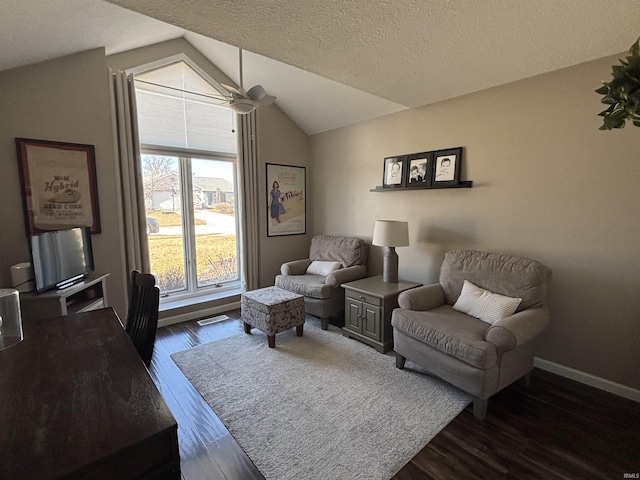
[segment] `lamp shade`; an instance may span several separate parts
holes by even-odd
[[[398,247],[409,246],[408,222],[389,220],[376,220],[375,223],[372,244],[377,246]]]
[[[20,311],[18,290],[12,289],[0,289],[0,350],[16,344],[20,342],[23,338],[22,324]]]

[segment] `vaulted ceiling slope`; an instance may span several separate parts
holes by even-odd
[[[334,1],[302,0],[188,0],[63,0],[3,0],[3,27],[0,31],[0,69],[19,65],[27,59],[36,61],[103,45],[109,54],[167,39],[183,36],[237,83],[237,47],[245,49],[245,85],[262,84],[270,94],[278,96],[277,105],[310,135],[411,107],[416,107],[626,51],[640,34],[640,0],[440,0],[338,0]]]

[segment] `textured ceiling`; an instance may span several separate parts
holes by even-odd
[[[237,47],[245,48],[245,88],[259,83],[278,98],[277,105],[310,135],[410,107],[416,107],[625,51],[640,34],[640,0],[444,0],[440,1],[380,0],[277,0],[110,0],[110,4],[99,0],[2,0],[3,14],[0,36],[0,70],[102,46],[108,54],[183,36],[237,83]]]
[[[320,75],[406,106],[415,107],[627,50],[640,33],[640,0],[449,0],[445,1],[395,0],[378,1],[364,0],[319,1],[315,0],[110,0],[114,3],[183,28]]]

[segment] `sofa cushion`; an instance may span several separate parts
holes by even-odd
[[[441,269],[439,282],[444,290],[446,303],[452,305],[456,302],[462,290],[464,279],[484,289],[502,295],[515,298],[523,298],[516,311],[543,305],[546,301],[547,289],[547,282],[551,275],[551,270],[535,260],[507,255],[468,250],[447,251]]]
[[[485,370],[496,366],[497,354],[495,346],[483,340],[490,325],[460,312],[454,311],[450,305],[445,305],[428,311],[414,311],[399,309],[393,311],[391,324],[393,328],[427,345],[475,367]]]
[[[296,276],[280,275],[276,276],[275,281],[275,285],[280,288],[308,297],[319,299],[327,299],[331,297],[331,293],[334,288],[330,285],[325,284],[325,280],[324,276],[305,274],[307,275],[294,275]]]
[[[324,276],[325,277],[337,269],[341,268],[341,262],[323,261],[315,260],[307,267],[306,272],[308,274]]]
[[[467,314],[490,324],[513,315],[522,299],[509,297],[493,293],[481,288],[465,279],[461,294],[453,306],[453,309]]]
[[[309,257],[311,261],[317,260],[324,261],[336,261],[340,262],[343,268],[355,265],[362,265],[366,263],[367,253],[367,247],[365,242],[361,239],[353,237],[348,237],[324,235],[318,235],[312,238]]]

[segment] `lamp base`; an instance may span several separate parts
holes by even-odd
[[[383,282],[388,283],[398,283],[398,256],[395,251],[395,247],[388,247],[386,252],[383,258]]]

